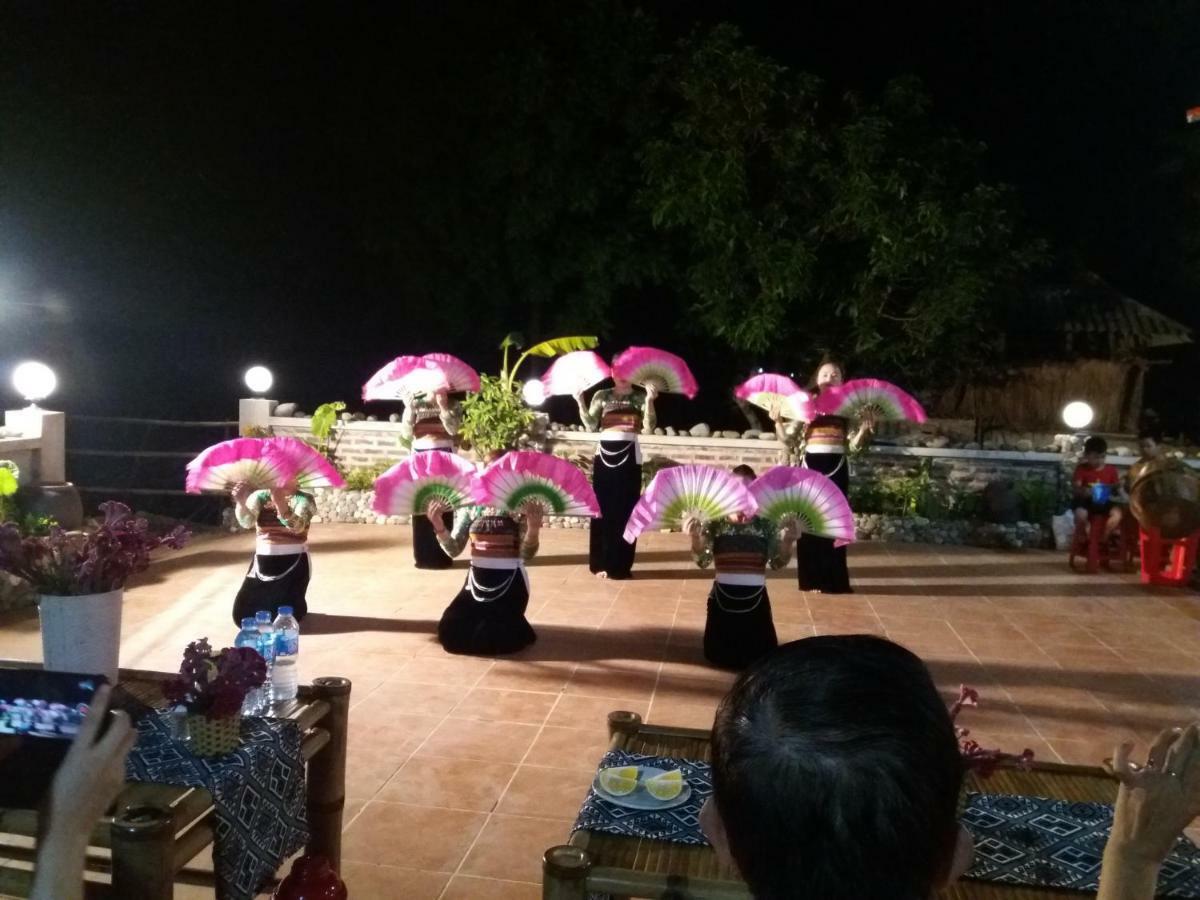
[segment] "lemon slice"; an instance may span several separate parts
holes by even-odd
[[[624,796],[633,792],[637,788],[639,771],[635,766],[602,769],[599,774],[599,781],[602,788],[609,793],[615,796]]]
[[[647,779],[643,783],[648,793],[656,799],[664,801],[673,799],[679,796],[683,789],[684,784],[681,770],[671,770]]]

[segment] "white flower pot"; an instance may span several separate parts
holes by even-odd
[[[115,685],[118,676],[123,588],[106,593],[76,596],[41,595],[39,605],[44,664],[47,670],[92,674],[104,674]]]

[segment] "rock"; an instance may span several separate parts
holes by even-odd
[[[656,427],[654,430],[654,435],[662,436],[666,433],[664,429],[660,427]]]
[[[1133,450],[1126,446],[1117,446],[1112,452],[1119,457],[1129,457],[1135,455]]]
[[[290,403],[281,403],[276,406],[273,415],[277,417],[292,417],[296,414],[297,404],[288,402]]]
[[[950,439],[944,435],[936,435],[925,442],[925,446],[930,448],[939,449],[948,447],[950,443]]]
[[[1017,441],[1015,446],[1017,451],[1026,453],[1031,452],[1035,449],[1032,440],[1026,439],[1022,439]]]
[[[356,422],[365,421],[365,416],[362,412],[357,412],[352,414],[351,421]]]
[[[971,441],[973,442],[967,442],[963,444],[963,449],[968,450],[977,451],[981,449],[981,445],[977,442]]]
[[[373,422],[378,421],[377,416],[373,415],[369,415],[366,417],[366,421]]]
[[[749,429],[741,434],[741,439],[758,439],[763,433],[760,429]]]
[[[294,415],[295,418],[310,418],[309,413],[301,409],[297,409]]]
[[[770,441],[776,440],[776,435],[772,433],[767,432],[763,432],[758,435],[759,440]]]
[[[665,429],[666,436],[677,436],[677,430],[671,426],[667,426]]]
[[[739,439],[741,436],[740,432],[729,430],[719,432],[720,436],[724,439]]]
[[[352,414],[348,412],[342,412],[340,415],[340,421],[348,423],[352,420]]]
[[[398,413],[393,413],[389,415],[388,421],[393,423],[397,423],[401,421],[401,415]]]
[[[700,438],[706,438],[712,436],[712,431],[709,425],[705,423],[699,423],[691,428],[688,433],[690,436]]]

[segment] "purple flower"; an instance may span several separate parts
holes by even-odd
[[[974,689],[961,684],[958,698],[951,705],[948,711],[960,745],[960,751],[966,767],[980,777],[988,777],[1003,763],[1013,763],[1022,769],[1028,769],[1032,764],[1034,757],[1033,750],[1026,748],[1022,753],[1015,755],[996,750],[985,749],[974,740],[969,738],[970,730],[957,724],[958,715],[965,706],[974,707],[978,705],[979,695]]]
[[[173,704],[185,706],[190,713],[216,718],[233,715],[240,710],[249,691],[262,685],[266,678],[266,663],[256,651],[250,648],[226,648],[215,654],[206,638],[189,644],[184,652],[179,675],[163,684],[164,697]]]

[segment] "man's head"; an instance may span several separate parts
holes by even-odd
[[[892,642],[869,636],[822,636],[785,644],[758,662],[740,677],[717,711],[713,736],[713,796],[702,817],[705,832],[719,852],[726,851],[759,900],[812,897],[826,900],[925,900],[935,887],[961,874],[969,855],[969,839],[961,837],[956,816],[963,766],[953,725],[924,665],[916,656]]]
[[[1139,449],[1142,458],[1149,459],[1153,459],[1158,458],[1161,453],[1160,439],[1160,435],[1152,431],[1144,431],[1139,434]]]
[[[1107,450],[1107,443],[1104,438],[1097,436],[1092,436],[1085,441],[1083,451],[1083,463],[1097,470],[1105,465]]]

